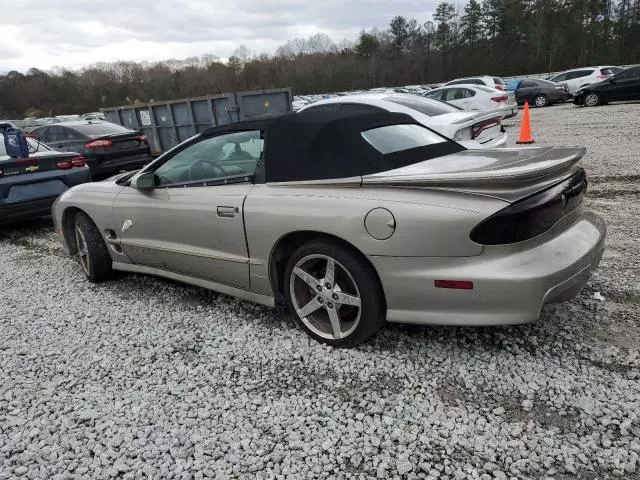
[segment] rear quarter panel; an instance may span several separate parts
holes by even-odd
[[[279,241],[291,233],[301,231],[311,231],[340,238],[353,246],[366,256],[435,257],[462,257],[480,255],[483,250],[482,246],[471,241],[469,237],[471,230],[485,218],[507,205],[504,201],[489,197],[430,189],[390,187],[346,187],[292,186],[263,184],[255,186],[246,198],[244,208],[245,225],[251,265],[251,290],[266,294],[271,294],[268,271],[272,252]],[[390,211],[395,219],[395,232],[388,240],[377,240],[369,235],[365,227],[365,217],[373,208],[384,208]]]

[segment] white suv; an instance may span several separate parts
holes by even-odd
[[[569,93],[572,95],[581,87],[594,83],[600,82],[623,70],[621,67],[613,66],[595,66],[593,67],[585,67],[577,69],[567,70],[549,78],[550,81],[567,85]]]

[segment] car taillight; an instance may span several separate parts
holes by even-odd
[[[64,170],[71,169],[73,166],[71,160],[61,160],[56,163],[56,167],[59,169]]]
[[[61,160],[56,163],[56,167],[59,169],[64,170],[70,169],[76,167],[82,167],[86,166],[86,161],[85,157],[81,156],[77,156],[70,159]]]
[[[108,147],[112,146],[113,141],[106,139],[96,139],[98,140],[93,140],[86,143],[85,143],[84,147],[89,149],[94,148],[101,148]]]
[[[472,139],[476,138],[485,130],[491,128],[495,126],[499,126],[501,123],[499,118],[494,118],[473,125],[472,130]]]
[[[584,170],[580,169],[568,179],[545,190],[512,204],[483,221],[472,230],[470,237],[472,241],[484,245],[496,245],[517,243],[533,238],[547,231],[566,214],[575,208],[581,203],[587,187],[587,180]]]
[[[454,140],[459,141],[461,141],[472,140],[473,134],[473,132],[471,128],[467,127],[461,129],[457,131],[456,132],[454,136]]]
[[[495,97],[491,97],[491,101],[492,100],[499,103],[505,101],[507,101],[509,97],[505,95],[501,96]]]
[[[86,164],[86,159],[84,158],[85,157],[79,156],[71,159],[71,163],[73,167],[84,167]]]
[[[147,139],[146,135],[142,134],[141,134],[136,137],[136,139],[140,142],[147,143]]]

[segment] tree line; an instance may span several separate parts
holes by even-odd
[[[226,62],[213,55],[152,63],[117,62],[96,64],[78,71],[59,69],[49,72],[33,68],[24,73],[12,71],[0,77],[0,118],[16,118],[95,111],[102,107],[245,90],[291,87],[296,94],[329,92],[444,81],[457,76],[476,74],[511,75],[548,72],[586,65],[615,65],[640,63],[640,0],[470,0],[461,11],[454,4],[443,2],[438,5],[432,19],[423,23],[400,16],[393,18],[386,29],[363,30],[355,41],[335,42],[323,33],[304,39],[294,39],[279,47],[274,54],[255,54],[242,44]]]

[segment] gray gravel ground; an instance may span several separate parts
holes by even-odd
[[[609,224],[608,248],[599,269],[583,293],[573,301],[544,308],[541,320],[531,325],[503,328],[414,328],[390,326],[370,342],[354,350],[337,350],[317,344],[278,313],[249,303],[158,279],[129,275],[100,286],[86,283],[76,262],[63,256],[49,222],[42,220],[2,229],[0,242],[0,479],[19,478],[180,478],[418,478],[465,479],[545,478],[566,479],[639,478],[640,432],[640,266],[640,195],[632,176],[639,173],[640,138],[631,123],[640,119],[640,104],[581,109],[566,105],[533,111],[534,133],[541,143],[587,144],[593,151],[583,164],[602,179],[594,182],[587,205],[605,216]]]

